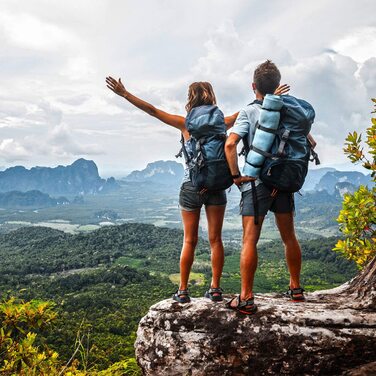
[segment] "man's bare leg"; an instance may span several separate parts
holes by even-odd
[[[257,243],[259,239],[264,218],[260,216],[258,225],[254,225],[254,216],[242,216],[243,224],[243,244],[240,261],[241,281],[241,289],[240,300],[250,300],[253,296],[253,287],[254,277],[257,267],[258,258],[257,253]],[[235,307],[237,303],[236,300],[232,300],[231,306]]]
[[[289,213],[275,213],[275,217],[277,226],[279,230],[281,237],[285,247],[285,252],[286,260],[288,268],[290,275],[290,287],[291,289],[300,287],[300,277],[301,267],[302,261],[301,250],[300,246],[295,234],[293,212]]]

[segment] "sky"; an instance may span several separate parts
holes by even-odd
[[[371,98],[376,96],[376,23],[374,19],[376,5],[374,0],[345,1],[341,0],[318,0],[314,1],[270,0],[266,2],[250,0],[79,0],[52,1],[48,0],[0,0],[0,169],[20,164],[27,167],[67,165],[79,158],[95,160],[102,176],[124,176],[132,170],[144,168],[147,163],[157,160],[171,160],[178,151],[180,136],[178,131],[141,112],[106,88],[105,77],[111,75],[122,80],[128,91],[166,111],[184,116],[188,85],[194,81],[210,81],[216,93],[218,105],[226,115],[232,114],[253,100],[254,95],[250,88],[254,67],[267,59],[273,60],[281,70],[283,83],[291,84],[291,94],[309,101],[316,109],[316,119],[312,129],[323,166],[348,167],[342,148],[347,133],[354,130],[361,132],[370,124]]]

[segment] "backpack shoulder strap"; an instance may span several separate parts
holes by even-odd
[[[243,144],[243,146],[241,150],[238,154],[238,156],[247,156],[250,150],[251,145],[250,147],[248,140],[248,136],[246,136],[242,138]],[[250,106],[256,104],[262,105],[263,103],[263,101],[255,99],[255,100],[247,105],[248,106]],[[256,128],[258,124],[258,122],[257,121]]]
[[[181,145],[181,149],[179,151],[175,156],[177,158],[184,156],[186,163],[190,162],[190,159],[187,151],[185,146],[185,142],[184,137],[182,132],[181,136],[181,140],[180,141]]]
[[[309,159],[312,163],[314,160],[315,164],[316,165],[322,164],[317,153],[315,152],[314,147],[311,142],[311,141],[307,136],[307,139],[309,147],[310,159]]]
[[[255,99],[254,101],[248,104],[248,107],[250,105],[257,104],[262,105],[263,103],[263,101]]]
[[[185,146],[185,142],[183,134],[181,134],[181,141],[180,141],[182,145],[182,152],[187,163],[190,161],[190,160],[187,150]]]

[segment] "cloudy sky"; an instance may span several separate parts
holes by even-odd
[[[0,168],[21,164],[27,166],[68,164],[81,157],[95,160],[102,175],[124,176],[129,170],[143,167],[148,162],[161,159],[173,159],[178,147],[179,133],[149,117],[109,91],[104,82],[106,74],[121,77],[129,91],[165,110],[184,115],[184,108],[189,82],[203,80],[212,82],[220,106],[227,115],[233,113],[252,100],[253,94],[250,90],[253,68],[269,57],[280,67],[284,82],[292,86],[291,94],[306,99],[314,105],[317,115],[312,132],[319,143],[318,150],[325,165],[343,166],[346,160],[342,152],[343,141],[350,130],[363,131],[368,125],[372,106],[369,99],[376,96],[376,24],[374,18],[376,7],[374,0],[345,1],[341,0],[292,1],[270,0],[266,2],[253,0],[81,0],[52,1],[48,0],[0,0]]]

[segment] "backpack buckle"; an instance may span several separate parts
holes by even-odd
[[[322,164],[321,163],[317,153],[311,148],[310,149],[310,153],[312,157],[311,159],[310,157],[310,161],[313,162],[314,160],[316,165]]]
[[[281,138],[283,141],[287,141],[289,137],[290,131],[291,130],[286,129],[283,133],[281,137]]]
[[[246,156],[246,149],[244,145],[241,150],[238,154],[239,158],[241,156]]]
[[[290,131],[287,129],[285,129],[281,137],[281,141],[277,152],[276,154],[281,157],[284,156],[284,149],[287,141],[289,137]]]

